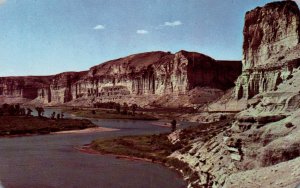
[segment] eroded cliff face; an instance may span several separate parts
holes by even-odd
[[[251,98],[259,93],[269,91],[276,90],[278,85],[289,75],[290,75],[293,69],[299,66],[296,59],[286,59],[288,52],[297,47],[300,39],[299,23],[300,15],[298,7],[296,3],[292,1],[283,1],[279,2],[269,3],[263,7],[259,7],[251,11],[247,12],[245,18],[243,52],[243,72],[237,81],[236,94],[236,98]]]
[[[261,8],[257,8],[247,13],[245,19],[243,73],[238,79],[235,94],[236,98],[245,100],[248,107],[236,115],[232,122],[218,126],[219,132],[208,139],[202,139],[193,135],[192,139],[187,135],[181,136],[190,140],[183,152],[178,150],[171,155],[189,164],[200,177],[190,185],[201,187],[295,187],[300,184],[300,169],[294,167],[300,165],[300,67],[299,22],[299,11],[296,3],[289,1],[269,3]],[[224,117],[222,121],[228,121]]]
[[[237,61],[217,61],[205,55],[192,52],[181,51],[175,54],[160,52],[154,52],[138,54],[111,61],[91,68],[84,78],[72,85],[72,89],[73,97],[79,98],[82,97],[91,98],[95,101],[105,102],[110,101],[122,102],[132,97],[137,98],[145,96],[156,97],[168,95],[186,95],[188,92],[196,87],[207,87],[221,90],[225,90],[234,86],[234,81],[240,73],[241,69],[241,64]]]
[[[187,96],[188,92],[196,88],[205,88],[203,91],[209,92],[209,88],[220,92],[213,92],[210,101],[220,96],[224,90],[228,89],[234,86],[234,82],[241,72],[241,63],[238,61],[217,61],[203,54],[192,52],[181,51],[174,54],[163,52],[152,52],[137,54],[107,62],[91,68],[89,71],[76,73],[74,72],[64,73],[49,77],[43,77],[45,83],[35,86],[29,99],[34,99],[33,103],[52,105],[63,104],[67,103],[73,105],[91,105],[95,102],[107,102],[111,101],[118,102],[139,102],[143,101],[145,105],[154,102],[159,97],[168,95],[173,96]],[[11,82],[5,81],[1,82],[4,88],[12,88],[9,90],[6,89],[3,95],[7,95],[8,91],[14,96],[27,97],[23,92],[28,79],[23,79],[23,86],[10,77]]]
[[[0,78],[0,96],[13,97],[17,97],[31,99],[35,99],[38,95],[38,89],[45,86],[50,84],[49,79],[50,81],[51,77],[33,77],[29,76],[31,77],[4,77]]]
[[[51,77],[48,82],[50,83],[46,85],[43,85],[43,87],[39,87],[37,92],[38,94],[36,100],[44,104],[62,104],[70,101],[76,98],[76,94],[73,94],[72,87],[73,84],[80,80],[81,76],[85,75],[87,73],[85,72],[65,72],[67,73],[62,73]]]

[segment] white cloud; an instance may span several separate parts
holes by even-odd
[[[137,30],[136,33],[139,34],[147,34],[150,33],[146,30]]]
[[[7,0],[0,0],[0,5],[4,4],[6,1]]]
[[[174,21],[172,22],[166,22],[165,21],[164,26],[168,26],[172,27],[182,25],[182,22],[180,21]]]
[[[105,29],[105,26],[103,25],[96,25],[93,29],[97,30],[101,30]],[[1,1],[2,0],[0,0],[0,1]]]

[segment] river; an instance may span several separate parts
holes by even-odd
[[[65,188],[69,187],[88,188],[120,188],[173,188],[186,187],[186,183],[182,179],[177,173],[169,169],[158,164],[140,161],[133,161],[117,159],[113,156],[105,155],[88,154],[77,151],[73,146],[88,144],[93,140],[99,138],[106,138],[127,135],[152,134],[171,131],[167,128],[153,125],[154,122],[148,121],[118,120],[92,120],[94,124],[104,127],[121,129],[119,131],[76,134],[61,134],[6,138],[0,138],[0,187],[10,188],[45,188],[60,187]],[[51,114],[52,109],[48,109],[45,114]],[[181,126],[189,126],[189,123],[182,123]],[[64,117],[71,117],[67,113]]]

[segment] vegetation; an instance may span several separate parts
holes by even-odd
[[[32,109],[28,108],[26,109],[19,106],[21,105],[12,105],[4,104],[0,110],[0,136],[11,135],[34,134],[46,134],[51,132],[82,129],[94,127],[96,126],[88,120],[63,119],[58,118],[54,120],[54,117],[51,119],[44,117],[43,116],[44,109],[41,107],[35,107],[38,113],[38,117],[31,116]]]
[[[4,103],[0,109],[0,116],[7,115],[16,116],[21,115],[25,115],[26,111],[25,108],[21,108],[19,104],[13,105],[5,104]]]
[[[125,115],[129,113],[130,110],[131,112],[132,113],[130,114],[135,115],[136,110],[138,109],[138,105],[136,104],[132,104],[130,107],[125,101],[122,106],[121,104],[114,102],[108,102],[100,103],[102,102],[97,102],[93,104],[93,107],[96,108],[111,109],[115,109],[116,111],[116,113],[120,113],[125,114]],[[122,112],[121,110],[122,108]]]
[[[168,134],[151,135],[143,136],[128,136],[109,139],[100,139],[96,140],[91,143],[91,148],[103,154],[110,154],[148,159],[155,162],[159,162],[167,166],[172,167],[176,169],[181,171],[185,176],[189,177],[189,182],[193,182],[199,178],[197,173],[193,172],[188,165],[188,164],[175,158],[171,158],[169,157],[174,151],[178,151],[182,153],[188,152],[191,148],[190,141],[197,138],[206,141],[208,140],[230,127],[233,116],[226,116],[223,121],[216,122],[212,123],[201,124],[197,126],[193,126],[189,128],[181,130],[179,136],[179,140],[176,144],[172,144],[167,138]]]
[[[290,128],[294,126],[291,122],[290,122],[289,122],[284,125],[288,128]]]
[[[82,129],[95,127],[96,126],[89,121],[90,120],[60,119],[56,119],[54,120],[43,117],[41,118],[37,117],[15,116],[0,116],[0,136],[11,135],[34,134],[47,134],[51,132],[63,131],[72,130],[78,130]]]
[[[169,155],[177,149],[179,149],[180,145],[174,145],[169,142],[167,138],[167,134],[158,134],[160,135],[137,136],[128,136],[111,139],[107,140],[103,139],[93,141],[91,147],[96,150],[106,154],[114,154],[128,156],[132,156],[140,158],[145,158],[149,159],[153,161],[165,161],[167,156]]]
[[[122,119],[141,120],[156,120],[158,119],[154,117],[143,113],[141,111],[140,113],[132,112],[127,111],[127,109],[126,107],[125,109],[127,112],[128,113],[124,113],[124,108],[122,111],[122,113],[109,109],[84,109],[74,108],[72,109],[64,109],[64,112],[66,112],[74,115],[80,117],[90,118],[105,119]],[[118,109],[121,111],[121,108]]]

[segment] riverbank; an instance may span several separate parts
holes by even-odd
[[[85,108],[62,108],[63,112],[71,114],[77,117],[91,118],[98,119],[120,119],[139,120],[148,120],[150,121],[157,120],[159,119],[155,117],[144,113],[143,112],[139,112],[133,115],[132,113],[126,114],[118,113],[114,110],[106,109],[101,109],[89,108],[91,109]]]
[[[102,127],[93,127],[91,128],[87,128],[80,130],[68,130],[56,132],[52,133],[55,134],[79,134],[94,133],[103,132],[114,131],[118,131],[119,129],[108,128]]]
[[[44,134],[48,134],[54,132],[66,131],[75,130],[81,130],[89,128],[94,128],[98,127],[90,121],[85,119],[80,120],[78,119],[51,119],[43,117],[35,117],[15,116],[0,116],[0,136],[14,136],[25,135]]]
[[[98,139],[91,142],[91,144],[82,147],[78,150],[85,152],[92,153],[94,152],[106,155],[115,155],[117,158],[133,160],[140,160],[159,163],[170,168],[175,169],[182,174],[187,182],[192,183],[198,179],[199,179],[198,173],[191,169],[188,164],[175,158],[169,156],[176,151],[181,153],[185,153],[191,149],[188,143],[191,138],[197,138],[204,141],[208,140],[215,136],[229,127],[232,118],[229,118],[222,121],[211,123],[205,123],[190,127],[185,129],[179,130],[172,134],[147,135],[143,136],[127,136],[108,139]],[[193,184],[193,188],[198,186]]]
[[[179,143],[174,145],[168,139],[168,134],[160,134],[156,135],[130,136],[119,137],[110,139],[101,139],[95,140],[90,144],[78,147],[74,147],[79,151],[84,153],[106,155],[111,155],[119,159],[125,160],[136,161],[141,161],[155,163],[168,167],[178,172],[182,177],[187,175],[190,177],[187,179],[185,178],[186,182],[194,181],[197,176],[192,172],[187,163],[186,163],[174,158],[169,158],[169,155],[175,151],[183,148],[184,146]]]

